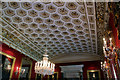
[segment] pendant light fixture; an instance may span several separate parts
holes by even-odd
[[[55,73],[54,72],[55,64],[50,62],[49,60],[48,62],[48,55],[47,54],[48,50],[47,50],[48,36],[49,26],[48,24],[48,29],[46,38],[47,38],[46,46],[45,53],[43,56],[43,60],[41,61],[36,62],[35,65],[35,73],[45,75],[43,76],[47,75],[51,75]],[[48,21],[50,24],[50,19]]]

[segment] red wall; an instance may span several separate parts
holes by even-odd
[[[0,43],[0,51],[1,51],[7,54],[16,58],[16,60],[14,66],[13,72],[12,79],[18,79],[19,75],[19,73],[16,75],[15,75],[14,71],[15,72],[17,67],[19,67],[20,68],[22,60],[23,59],[21,58],[26,56],[20,53],[20,52],[16,50],[1,42]],[[31,78],[34,78],[31,80],[35,79],[35,75],[36,75],[34,71],[34,67],[35,61],[31,59],[33,62],[31,76]]]
[[[31,76],[31,80],[35,80],[36,75],[35,72],[34,68],[35,66],[35,62],[37,61],[33,61],[32,63],[32,67]]]
[[[113,28],[112,29],[113,34],[115,41],[116,47],[119,47],[120,49],[120,40],[118,39],[117,30],[115,27],[114,22],[114,17],[112,13],[110,13],[109,23],[109,27]],[[119,25],[118,27],[120,27]]]
[[[120,27],[119,25],[118,26],[115,26],[115,24],[114,24],[114,17],[115,15],[113,13],[110,13],[110,18],[109,18],[109,26],[112,29],[112,33],[115,41],[115,47],[120,48],[120,40],[118,39],[117,30],[116,27]],[[111,66],[111,70],[112,70],[112,77],[114,78],[114,73],[112,69],[112,66]],[[117,68],[114,66],[115,67],[115,72],[116,72],[117,76],[118,77],[118,71],[117,71]],[[113,62],[111,62],[111,65],[116,63],[113,61]],[[114,60],[114,59],[113,59]]]
[[[61,70],[60,66],[71,65],[78,65],[83,64],[84,66],[83,70],[83,74],[84,80],[88,79],[87,78],[87,70],[100,70],[100,61],[89,61],[85,62],[78,62],[68,63],[64,63],[56,64],[55,71],[56,72],[58,72],[58,77],[61,78]],[[23,56],[24,57],[26,56],[22,54],[14,49],[10,47],[5,44],[2,43],[1,45],[3,46],[0,46],[0,51],[1,51],[10,55],[16,58],[15,64],[13,72],[12,78],[18,78],[19,74],[17,75],[14,74],[14,73],[16,69],[16,67],[20,67],[21,65],[21,61]],[[34,59],[32,64],[34,65],[32,65],[31,80],[34,80],[36,75],[34,69],[35,63]],[[102,73],[101,74],[102,76]]]
[[[87,70],[100,70],[100,74],[102,79],[103,80],[103,74],[102,74],[100,61],[92,61],[90,62],[83,62],[84,66],[83,70],[83,74],[84,80],[87,80]]]
[[[78,62],[68,63],[64,63],[56,64],[56,66],[55,71],[58,72],[59,78],[61,78],[61,71],[60,66],[74,65],[78,65],[83,64],[84,65],[83,70],[83,74],[84,80],[87,80],[87,70],[100,70],[102,80],[103,80],[103,76],[100,65],[100,61],[87,61],[85,62]]]

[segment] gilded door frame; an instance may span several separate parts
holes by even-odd
[[[9,58],[13,59],[12,67],[11,70],[9,79],[12,79],[13,72],[16,59],[16,58],[10,55],[9,55],[6,53],[0,51],[0,55],[1,54]]]

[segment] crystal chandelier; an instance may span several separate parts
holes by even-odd
[[[51,75],[54,74],[54,68],[55,68],[55,64],[50,62],[50,61],[48,61],[48,55],[47,55],[47,44],[46,44],[46,50],[45,50],[45,54],[43,55],[43,60],[42,61],[39,61],[35,63],[35,73],[37,73],[37,74],[41,74],[45,76],[45,75]],[[46,37],[48,38],[48,33]],[[48,42],[48,39],[47,39]],[[46,43],[47,43],[47,42]]]
[[[48,61],[47,49],[45,53],[43,56],[44,56],[42,61],[39,62],[39,61],[35,63],[35,73],[45,75],[43,76],[47,75],[51,75],[54,74],[54,70],[55,64],[50,62],[51,61]]]

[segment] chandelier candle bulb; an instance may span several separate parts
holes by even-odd
[[[112,39],[113,38],[109,38],[110,42]]]
[[[103,65],[105,68],[105,63]]]
[[[106,64],[106,61],[103,62]]]
[[[102,39],[105,41],[105,38]]]
[[[103,51],[106,58],[107,55],[106,54],[105,47],[103,45]]]
[[[48,67],[50,67],[50,62],[48,62]]]
[[[109,38],[110,42],[110,46],[112,47],[112,38]]]
[[[106,48],[106,41],[104,41],[104,45]]]

